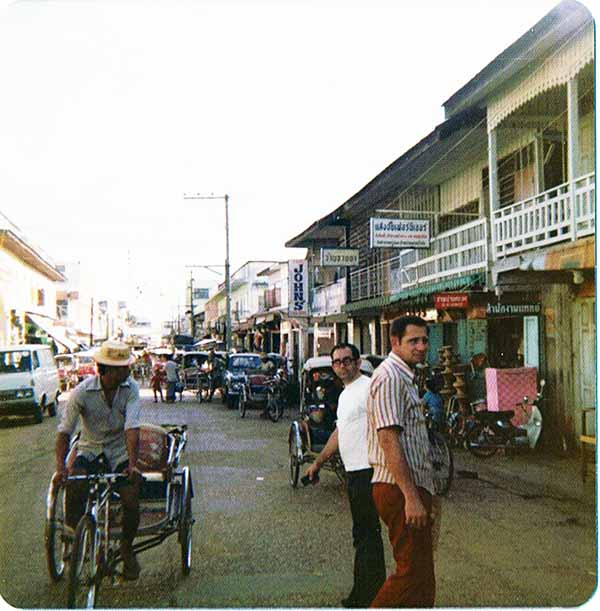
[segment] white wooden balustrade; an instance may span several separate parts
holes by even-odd
[[[537,249],[557,243],[593,234],[595,229],[595,172],[576,179],[572,193],[570,182],[562,184],[532,197],[495,211],[493,215],[493,233],[495,258],[499,259],[529,250]],[[574,195],[574,206],[572,201]]]
[[[387,260],[351,273],[351,299],[355,301],[394,294],[403,290],[449,278],[458,277],[486,270],[488,262],[487,228],[485,219],[479,219],[440,234],[432,240],[430,248],[404,250],[398,255]]]

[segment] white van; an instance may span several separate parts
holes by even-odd
[[[16,345],[0,346],[0,415],[33,415],[37,423],[41,422],[43,417],[43,411],[47,410],[49,416],[55,416],[58,404],[58,398],[60,394],[58,372],[54,356],[49,346],[41,344]]]

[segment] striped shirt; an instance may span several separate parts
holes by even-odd
[[[388,357],[376,370],[372,376],[367,400],[368,434],[368,446],[369,462],[374,468],[373,482],[396,484],[390,469],[386,468],[384,454],[378,440],[377,431],[384,428],[397,427],[402,448],[415,485],[424,488],[433,493],[432,467],[429,456],[429,441],[425,418],[417,388],[414,382],[414,373],[400,357],[391,352]]]

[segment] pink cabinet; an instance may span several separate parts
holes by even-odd
[[[526,395],[532,402],[535,398],[537,393],[537,369],[532,367],[524,368],[501,369],[487,368],[485,372],[487,399],[487,410],[498,411],[515,410],[515,416],[512,421],[517,426],[527,420],[528,416],[515,405],[521,403]]]

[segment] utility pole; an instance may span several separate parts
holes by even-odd
[[[212,195],[204,196],[198,194],[190,196],[184,195],[184,199],[205,200],[223,199],[225,203],[225,221],[226,243],[225,276],[226,300],[226,350],[231,351],[231,292],[230,271],[229,248],[229,196],[226,194],[219,196]]]
[[[193,286],[193,273],[190,269],[190,322],[191,336],[195,339],[195,330],[194,309]]]
[[[89,335],[90,350],[93,346],[93,327],[94,305],[94,301],[92,296],[91,300],[90,311],[90,337]]]

